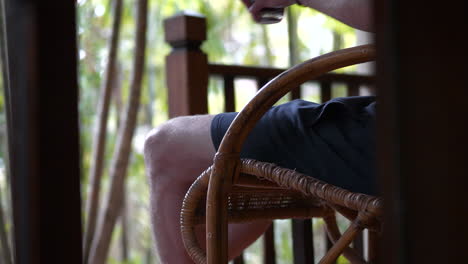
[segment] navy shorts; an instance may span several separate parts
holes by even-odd
[[[296,100],[271,108],[260,120],[249,135],[241,151],[241,158],[248,158],[266,162],[274,163],[280,166],[295,170],[326,182],[352,191],[374,195],[376,194],[375,159],[375,97],[371,96],[357,97],[336,98],[323,104],[318,104],[301,100]],[[215,116],[211,125],[211,135],[214,146],[217,150],[221,140],[237,113],[223,113]]]

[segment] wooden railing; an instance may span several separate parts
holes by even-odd
[[[222,78],[224,93],[224,111],[229,112],[235,111],[235,79],[256,79],[258,89],[286,69],[245,66],[225,65],[209,63],[206,55],[199,47],[206,39],[206,22],[204,17],[200,16],[181,13],[165,20],[165,39],[173,49],[166,59],[166,77],[168,90],[169,108],[169,118],[185,115],[204,114],[208,113],[208,80],[213,77]],[[327,248],[331,248],[331,243],[326,236],[319,237],[313,234],[312,220],[292,220],[292,236],[294,264],[314,263],[314,239],[322,239]],[[317,83],[320,90],[320,101],[324,102],[332,99],[332,85],[338,83],[344,85],[346,92],[345,96],[355,96],[360,95],[361,87],[367,87],[371,94],[373,93],[372,87],[374,82],[373,77],[366,75],[328,73],[310,82]],[[273,224],[264,236],[264,264],[275,264],[274,229]],[[363,253],[364,241],[362,233],[354,242],[353,246]],[[299,87],[291,92],[291,99],[302,98],[302,89]],[[239,256],[233,263],[244,263],[243,257]]]

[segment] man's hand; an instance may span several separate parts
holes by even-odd
[[[242,1],[249,10],[253,18],[256,22],[260,22],[261,18],[260,13],[261,10],[265,8],[284,8],[291,5],[296,4],[296,0],[242,0]]]

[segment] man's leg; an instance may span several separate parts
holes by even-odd
[[[210,126],[213,116],[206,115],[204,116],[192,116],[175,118],[152,130],[145,143],[145,162],[151,190],[151,213],[153,230],[159,255],[162,263],[176,264],[193,263],[186,253],[181,239],[179,219],[183,197],[194,180],[212,163],[215,152],[211,138]],[[231,259],[241,253],[243,249],[256,240],[269,226],[269,221],[247,224],[229,225],[229,255]],[[204,239],[202,235],[199,239],[204,243]]]

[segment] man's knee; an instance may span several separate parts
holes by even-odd
[[[147,169],[149,173],[147,174],[152,175],[159,168],[164,168],[159,164],[164,164],[169,165],[177,156],[172,154],[171,149],[177,149],[178,139],[178,122],[173,122],[176,120],[172,119],[154,128],[150,131],[146,137],[144,145],[144,156]],[[184,117],[182,117],[176,119],[180,119]]]
[[[191,161],[196,162],[204,162],[199,160],[205,158],[211,159],[214,150],[212,146],[209,126],[211,123],[211,116],[186,116],[172,119],[153,129],[149,133],[146,138],[144,146],[144,151],[145,161],[149,176],[153,176],[157,174],[165,174],[165,170],[182,170],[185,168],[190,168]]]

